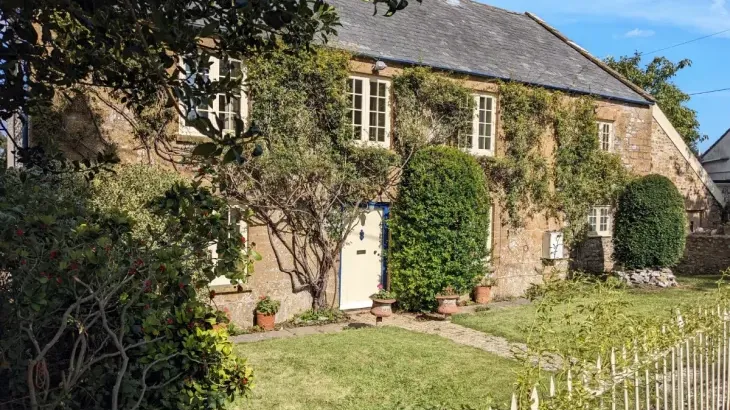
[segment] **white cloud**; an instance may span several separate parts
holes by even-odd
[[[583,20],[587,15],[600,20],[619,18],[633,20],[666,26],[680,27],[693,30],[699,33],[711,33],[730,29],[730,6],[727,0],[594,0],[590,1],[580,0],[481,0],[497,6],[519,11],[532,11],[550,21],[551,17],[559,16],[563,17],[580,16]],[[724,37],[730,37],[730,33],[725,33]]]
[[[655,32],[652,30],[644,30],[637,28],[632,30],[625,33],[623,37],[628,38],[646,37],[650,37],[655,35]]]

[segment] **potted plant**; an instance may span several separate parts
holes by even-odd
[[[450,285],[445,287],[440,294],[436,296],[438,303],[438,307],[437,311],[440,313],[448,316],[455,313],[458,313],[459,309],[457,302],[458,302],[459,296],[458,292]]]
[[[265,330],[273,330],[275,326],[275,316],[280,307],[280,302],[272,299],[268,296],[261,296],[256,306],[256,322],[258,326]]]
[[[370,312],[376,317],[376,323],[382,322],[382,317],[388,317],[392,315],[392,304],[396,302],[396,294],[385,289],[380,283],[378,286],[378,292],[370,296],[370,298],[373,302]]]
[[[495,282],[491,275],[491,271],[488,271],[474,287],[473,292],[474,301],[479,304],[487,304],[492,301],[492,296],[491,289]]]

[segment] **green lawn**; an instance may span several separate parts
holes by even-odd
[[[238,350],[254,367],[256,375],[253,397],[238,403],[237,409],[410,409],[432,404],[445,404],[452,408],[468,405],[476,409],[486,409],[492,396],[501,409],[508,402],[518,363],[472,348],[459,345],[441,337],[416,333],[396,328],[382,327],[342,331],[336,334],[307,336],[238,345]]]
[[[654,289],[648,290],[628,289],[622,297],[630,303],[627,309],[636,314],[651,316],[669,316],[673,307],[712,297],[713,292],[717,290],[717,276],[706,276],[702,277],[679,277],[680,286],[672,289]],[[453,322],[464,326],[519,342],[525,342],[529,333],[529,327],[534,325],[537,315],[537,309],[535,305],[524,305],[508,308],[491,310],[474,314],[457,315],[453,317]],[[557,318],[574,309],[582,300],[575,300],[570,303],[566,303],[556,306],[552,314]]]

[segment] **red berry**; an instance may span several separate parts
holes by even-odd
[[[25,235],[24,234],[24,231],[21,229],[17,229],[16,231],[16,235],[21,236]]]
[[[137,272],[138,271],[134,268],[130,268],[128,271],[128,275],[131,276],[136,274]]]
[[[54,250],[50,252],[50,259],[55,259],[58,255],[58,251],[56,250]]]
[[[60,284],[62,283],[62,279],[61,277],[57,277],[56,280],[57,283]]]
[[[168,318],[167,320],[167,324],[170,325],[173,323],[173,319],[172,318]]]
[[[166,268],[167,267],[163,264],[162,263],[159,267],[159,271],[161,272],[165,272]]]
[[[179,289],[183,289],[185,286],[185,284],[181,282],[178,284],[179,288]]]

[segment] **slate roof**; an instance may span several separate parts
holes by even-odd
[[[359,55],[397,62],[423,65],[486,77],[515,80],[520,82],[582,93],[594,94],[607,98],[642,104],[652,104],[649,100],[619,80],[558,36],[527,15],[512,12],[469,0],[425,0],[420,4],[413,0],[407,8],[390,17],[381,16],[387,9],[386,4],[379,4],[379,16],[373,16],[373,3],[359,0],[331,0],[339,14],[342,26],[338,28],[338,36],[330,43]]]

